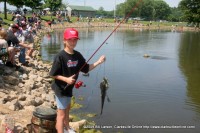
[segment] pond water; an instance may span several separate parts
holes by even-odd
[[[128,133],[132,132],[141,133],[199,133],[200,129],[200,33],[192,32],[153,31],[145,30],[128,30],[120,29],[113,33],[113,34],[89,62],[91,63],[97,60],[100,55],[106,55],[107,59],[105,63],[89,73],[89,77],[85,77],[81,73],[78,79],[84,82],[86,86],[79,89],[78,90],[74,89],[74,94],[79,103],[83,104],[83,108],[74,111],[84,118],[95,121],[97,126],[91,128],[99,129],[103,132],[107,133],[116,132],[123,132]],[[86,60],[90,58],[94,51],[99,47],[112,31],[112,29],[95,29],[91,28],[89,29],[79,29],[80,40],[78,42],[76,49],[82,53]],[[41,51],[43,60],[52,61],[56,53],[63,49],[62,36],[63,30],[58,30],[51,34],[44,36],[42,43]],[[102,81],[103,77],[107,77],[109,81],[109,88],[107,92],[111,102],[105,101],[103,113],[101,116],[100,111],[101,100],[99,84]],[[96,113],[97,116],[93,118],[89,118],[83,113]],[[144,58],[144,54],[148,54],[150,58]],[[85,100],[78,100],[80,96]]]

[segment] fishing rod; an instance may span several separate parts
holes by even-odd
[[[136,4],[127,15],[126,15],[122,21],[120,21],[120,22],[108,36],[102,43],[94,52],[90,57],[79,70],[76,75],[78,75],[85,66],[85,65],[89,64],[88,63],[94,56],[105,43],[111,36],[119,27],[126,19],[128,19],[133,12],[139,5],[142,1],[143,0],[139,0]],[[78,81],[79,85],[78,86],[76,82],[75,85],[76,88],[77,86],[77,89],[82,86],[85,86],[82,81]],[[64,89],[65,89],[69,86],[68,83]]]

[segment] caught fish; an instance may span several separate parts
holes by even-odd
[[[108,96],[107,95],[107,92],[106,94],[108,87],[109,89],[109,84],[107,79],[104,77],[102,82],[100,83],[101,95],[101,113],[102,115],[103,109],[105,98],[107,96],[107,100],[109,103],[110,101],[110,100]]]

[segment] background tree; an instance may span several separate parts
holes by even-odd
[[[7,0],[7,2],[11,5],[15,6],[15,7],[19,8],[23,7],[24,3],[25,0],[23,1],[19,0],[21,1],[17,0]]]
[[[42,6],[42,0],[22,0],[24,1],[24,5],[31,8],[31,9],[35,9]]]
[[[184,21],[183,17],[182,19],[183,14],[181,10],[180,9],[180,8],[173,7],[172,9],[171,7],[171,13],[168,18],[169,21],[176,22]]]
[[[184,14],[183,18],[189,23],[197,24],[195,25],[198,27],[199,27],[200,19],[200,1],[198,0],[182,0],[179,4],[179,8],[182,10]]]
[[[9,3],[9,4],[17,7],[18,8],[22,7],[24,4],[24,2],[16,0],[0,0],[0,2],[4,2],[4,19],[7,19],[7,3]]]
[[[127,0],[127,1],[118,5],[117,4],[116,13],[118,17],[124,17],[131,11],[134,6],[135,8],[135,6],[138,1],[139,0]],[[130,16],[131,17],[135,17],[140,16],[139,8],[137,6]]]
[[[116,16],[118,17],[123,16],[124,12],[125,4],[123,3],[121,3],[117,5],[116,8]]]
[[[155,14],[155,19],[158,20],[167,20],[167,19],[171,12],[169,5],[165,2],[161,0],[154,0],[154,4]]]
[[[0,0],[0,2],[4,2],[4,19],[7,19],[7,0]]]
[[[26,0],[20,1],[22,0],[18,1],[20,0],[0,0],[0,2],[4,2],[4,19],[7,19],[7,6],[6,6],[8,2],[10,5],[17,6],[15,7],[20,8],[24,6],[24,5],[33,9],[34,9],[40,5],[41,5],[41,1],[43,0]]]
[[[96,15],[99,16],[106,16],[106,10],[105,12],[103,7],[101,7],[96,11]]]
[[[49,8],[50,8],[51,11],[54,11],[59,8],[62,4],[62,0],[44,0],[44,4],[45,2],[44,7]]]
[[[141,16],[140,17],[145,19],[146,20],[154,20],[155,13],[153,12],[155,11],[154,8],[154,1],[152,0],[143,0],[143,3],[141,3]]]
[[[147,20],[155,20],[157,19],[162,20],[166,20],[171,12],[170,8],[168,4],[162,0],[144,0],[140,3],[139,3],[138,7],[135,7],[139,0],[127,0],[127,1],[121,4],[117,5],[117,9],[116,13],[120,16],[122,16],[123,13],[123,16],[127,15],[132,9],[134,7],[136,8],[130,16],[131,17],[138,17],[145,18]]]

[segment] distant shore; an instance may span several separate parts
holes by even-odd
[[[138,24],[133,24],[127,23],[129,24],[124,23],[118,24],[120,23],[116,23],[98,22],[90,22],[92,23],[84,22],[77,22],[71,23],[66,22],[62,23],[52,24],[51,28],[55,30],[56,29],[61,29],[69,27],[80,28],[101,28],[105,29],[110,28],[115,29],[117,27],[119,29],[127,29],[136,31],[147,30],[167,30],[180,32],[189,31],[199,32],[200,30],[199,28],[192,27],[178,26],[173,26],[175,25],[170,26],[154,24],[150,25]]]

